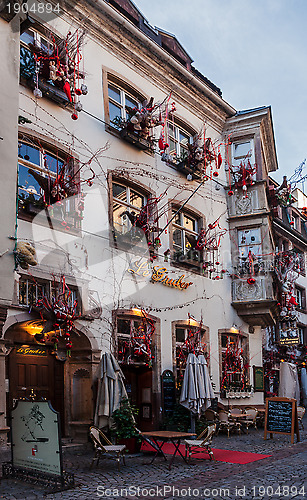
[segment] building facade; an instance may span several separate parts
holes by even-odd
[[[5,126],[0,144],[4,185],[1,235],[1,329],[0,386],[6,389],[6,399],[0,395],[0,417],[3,436],[8,429],[5,418],[17,398],[30,396],[30,392],[48,398],[60,413],[63,435],[83,437],[93,417],[98,366],[102,352],[113,352],[124,370],[128,395],[140,409],[139,424],[144,431],[160,424],[165,414],[161,375],[168,369],[180,388],[188,351],[205,352],[216,396],[224,404],[263,404],[263,390],[254,391],[254,367],[262,367],[262,328],[273,323],[277,301],[269,263],[255,257],[274,253],[274,240],[266,187],[268,174],[278,169],[270,107],[238,112],[223,100],[221,90],[196,70],[190,57],[174,36],[151,26],[132,2],[125,0],[100,1],[96,3],[81,2],[47,20],[36,14],[21,19],[2,10],[1,27],[6,68],[1,99]]]

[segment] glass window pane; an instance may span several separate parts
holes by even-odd
[[[180,143],[187,146],[188,145],[190,141],[190,137],[189,135],[185,133],[180,130],[179,131],[179,139]]]
[[[113,206],[113,225],[115,230],[122,234],[124,234],[130,229],[131,225],[127,215],[123,215],[125,211],[125,207],[118,203],[114,203]]]
[[[179,225],[181,225],[181,214],[179,211],[175,217],[174,217],[173,222]],[[176,211],[177,210],[173,210],[172,212],[172,216],[174,216],[175,215]]]
[[[127,200],[127,191],[126,187],[116,183],[114,183],[112,184],[113,190],[113,197],[115,197],[121,200],[126,202]]]
[[[184,214],[183,216],[184,220],[184,225],[185,229],[187,229],[191,231],[196,232],[196,220]]]
[[[117,319],[117,332],[120,333],[128,335],[130,335],[130,320],[122,319]]]
[[[120,104],[121,104],[120,90],[115,87],[111,85],[109,85],[108,88],[108,96]]]
[[[27,283],[23,281],[20,281],[19,284],[19,304],[26,305],[27,305],[27,296],[26,292],[27,288]]]
[[[19,143],[18,148],[18,156],[23,159],[39,166],[40,166],[40,156],[39,149],[29,145],[25,143]]]
[[[53,52],[53,46],[49,41],[45,39],[40,36],[40,46],[42,50],[46,53],[51,55]]]
[[[173,232],[173,243],[174,247],[176,247],[182,249],[182,231],[179,229],[174,229]]]
[[[64,164],[64,163],[61,159],[57,158],[54,156],[49,154],[45,154],[44,157],[45,161],[44,162],[44,168],[46,168],[50,171],[55,173],[59,173]]]
[[[176,342],[184,342],[185,340],[185,329],[183,328],[177,328],[176,326]]]
[[[33,45],[34,41],[34,35],[33,31],[27,30],[20,35],[20,40],[27,44],[32,43]]]
[[[109,106],[110,122],[113,122],[117,118],[121,118],[121,108],[111,102],[109,102]]]
[[[169,148],[169,154],[176,154],[176,145],[173,139],[169,138],[168,140]]]
[[[22,165],[19,165],[18,184],[19,188],[23,188],[18,190],[21,192],[19,193],[23,193],[24,197],[27,197],[32,194],[35,199],[39,199],[41,196],[42,191],[39,184],[38,183],[30,173],[29,175],[28,168]]]
[[[240,157],[240,158],[248,156],[251,156],[251,144],[250,142],[247,142],[243,143],[235,144],[234,151],[234,157],[236,158]]]
[[[139,104],[137,100],[134,99],[127,95],[125,95],[125,105],[132,108],[139,108]]]
[[[132,190],[130,190],[130,204],[133,205],[133,206],[141,209],[145,204],[145,198],[136,192]]]

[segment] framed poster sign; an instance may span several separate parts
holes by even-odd
[[[175,380],[173,372],[170,370],[165,370],[162,374],[162,395],[163,409],[165,416],[173,412],[176,400],[176,395]]]
[[[60,437],[59,413],[54,410],[48,401],[37,402],[35,401],[17,401],[16,407],[12,411],[12,464],[14,468],[31,469],[44,473],[59,476],[63,476],[61,444]]]
[[[254,383],[254,392],[263,392],[264,390],[264,371],[263,367],[261,367],[253,366],[253,373],[254,379],[253,377]]]
[[[297,441],[299,441],[299,433],[297,411],[297,404],[296,399],[277,397],[269,398],[266,401],[265,426],[264,431],[264,439],[267,439],[267,433],[269,433],[271,438],[273,437],[273,433],[283,434],[287,434],[291,435],[291,443],[294,444],[294,434],[297,434]]]

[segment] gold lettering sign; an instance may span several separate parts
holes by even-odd
[[[42,347],[21,346],[16,348],[16,354],[22,355],[35,356],[47,356],[47,352],[45,348],[43,347]]]
[[[140,261],[135,261],[133,268],[129,268],[128,272],[134,275],[145,277],[149,276],[152,271],[151,281],[160,283],[167,286],[181,290],[184,290],[194,283],[190,282],[184,282],[185,275],[183,274],[176,278],[172,279],[168,277],[168,271],[166,267],[153,266],[153,271],[150,270],[146,261],[138,260]]]

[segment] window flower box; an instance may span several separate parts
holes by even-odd
[[[142,137],[140,135],[133,131],[128,130],[128,128],[123,128],[120,130],[120,134],[121,138],[137,147],[139,149],[144,151],[148,151],[152,152],[154,148],[153,140],[149,140]]]

